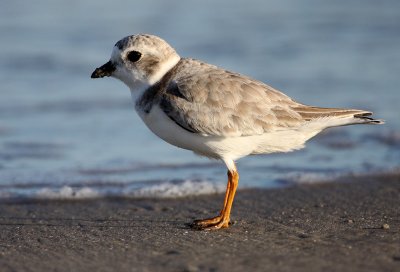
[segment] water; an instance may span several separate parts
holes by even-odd
[[[306,149],[288,154],[278,154],[244,158],[238,162],[241,178],[240,187],[275,187],[293,183],[334,178],[342,174],[390,171],[398,171],[400,164],[400,123],[399,119],[400,85],[400,2],[396,0],[374,1],[370,0],[325,2],[313,0],[231,2],[233,1],[142,1],[58,1],[42,0],[29,3],[7,0],[0,3],[0,95],[0,198],[19,197],[89,197],[102,195],[157,196],[175,196],[224,191],[225,169],[222,163],[197,157],[190,152],[170,146],[150,133],[134,112],[127,87],[113,79],[91,80],[90,75],[94,68],[108,61],[114,42],[127,35],[137,33],[152,33],[165,38],[183,56],[191,56],[254,77],[271,85],[303,103],[329,107],[348,107],[372,110],[376,116],[387,121],[385,126],[358,126],[333,129],[309,142]]]

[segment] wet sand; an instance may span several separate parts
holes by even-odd
[[[12,201],[0,203],[0,271],[400,271],[400,175],[388,176],[348,178],[339,183],[304,185],[289,188],[268,190],[243,190],[238,192],[233,211],[234,224],[228,229],[211,232],[191,230],[187,225],[192,219],[214,215],[218,210],[223,199],[223,195],[218,195],[172,199],[104,199],[77,201]]]

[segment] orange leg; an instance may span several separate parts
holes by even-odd
[[[221,219],[225,211],[229,196],[231,183],[228,179],[227,186],[224,201],[223,207],[220,212],[218,216],[211,218],[205,219],[195,220],[192,225],[195,227],[201,227],[211,225],[218,223]],[[229,176],[229,171],[228,174]]]
[[[224,205],[219,215],[215,217],[207,219],[199,220],[195,220],[192,225],[193,228],[203,230],[211,230],[223,228],[228,228],[230,220],[230,215],[235,194],[238,184],[239,176],[237,170],[228,170],[228,180],[226,192],[224,200]]]

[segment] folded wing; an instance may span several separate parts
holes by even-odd
[[[303,121],[303,117],[292,108],[299,104],[280,92],[262,83],[241,75],[220,69],[216,67],[193,60],[187,60],[190,64],[191,73],[180,74],[178,70],[179,77],[169,83],[161,98],[160,104],[167,115],[179,125],[189,131],[206,135],[223,136],[242,136],[255,135],[284,128],[300,125]],[[180,68],[184,71],[188,71],[183,63]]]
[[[178,76],[169,82],[162,93],[160,99],[160,106],[168,116],[181,127],[191,132],[206,135],[230,137],[258,135],[274,131],[298,128],[306,123],[330,117],[335,122],[327,123],[326,127],[332,126],[362,123],[382,123],[382,121],[373,119],[369,117],[372,113],[368,111],[351,109],[326,108],[307,106],[299,103],[282,93],[263,83],[242,75],[224,70],[214,66],[190,59],[183,59],[175,69]]]

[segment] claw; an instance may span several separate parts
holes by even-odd
[[[201,226],[213,225],[221,221],[222,220],[222,216],[218,216],[211,218],[207,219],[195,220],[193,221],[192,225]]]
[[[214,230],[223,228],[227,228],[232,224],[229,219],[225,219],[221,216],[217,216],[217,217],[207,219],[199,220],[194,220],[190,225],[191,229],[202,230]]]

